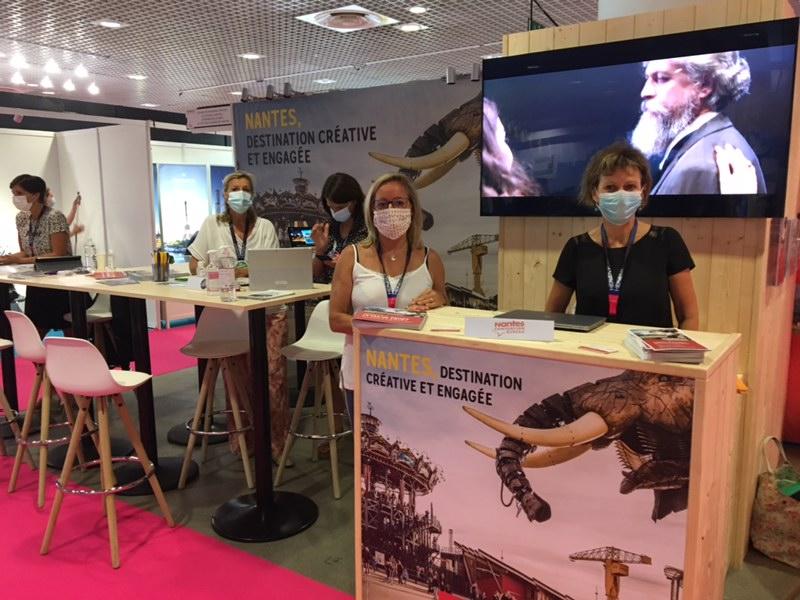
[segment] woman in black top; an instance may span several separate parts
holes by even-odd
[[[315,258],[313,267],[314,281],[321,283],[330,283],[336,263],[340,254],[346,246],[359,243],[368,237],[363,213],[364,193],[355,178],[345,173],[335,173],[326,179],[321,192],[322,206],[330,218],[330,222],[314,224],[311,235],[315,245]]]
[[[601,211],[602,220],[599,226],[568,241],[562,251],[553,276],[555,280],[546,305],[547,311],[564,312],[575,292],[577,314],[605,316],[612,322],[658,327],[673,327],[671,302],[680,328],[698,329],[698,306],[691,275],[694,264],[687,248],[679,233],[674,228],[654,226],[637,220],[637,212],[646,205],[652,181],[647,159],[629,144],[620,142],[602,150],[593,156],[583,175],[580,201]]]

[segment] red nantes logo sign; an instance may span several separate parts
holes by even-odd
[[[497,337],[502,337],[510,335],[521,335],[525,333],[525,325],[524,321],[518,320],[508,320],[504,321],[498,321],[494,323],[494,332]]]

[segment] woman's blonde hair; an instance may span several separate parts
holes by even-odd
[[[378,177],[371,186],[364,200],[364,216],[368,234],[362,245],[367,247],[376,243],[378,239],[378,233],[374,224],[373,214],[375,198],[379,189],[386,184],[395,182],[399,183],[405,188],[411,203],[412,218],[406,237],[410,248],[420,248],[423,244],[421,232],[422,232],[423,213],[418,194],[410,179],[402,173],[390,173]]]
[[[255,197],[255,178],[251,173],[244,171],[234,171],[223,178],[223,193],[227,192],[231,181],[238,179],[245,179],[249,181],[251,192]],[[230,209],[226,201],[224,207],[224,211],[216,216],[218,222],[231,222]],[[257,216],[252,206],[247,210],[254,222]]]

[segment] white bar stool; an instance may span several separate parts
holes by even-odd
[[[280,484],[293,443],[296,438],[312,439],[312,454],[316,449],[317,441],[328,440],[330,445],[330,457],[333,495],[338,500],[341,496],[338,468],[338,458],[337,439],[352,433],[351,429],[336,433],[335,416],[345,416],[334,412],[332,388],[335,374],[338,372],[337,361],[342,356],[345,340],[345,336],[330,329],[328,320],[329,308],[329,300],[318,302],[312,313],[305,333],[300,340],[283,348],[281,353],[291,360],[305,360],[308,365],[301,387],[275,478],[275,487]],[[307,395],[313,379],[315,390],[315,404],[313,414],[303,417],[302,412]],[[321,414],[321,405],[323,397],[328,428],[327,433],[317,434],[317,421]],[[301,418],[313,418],[312,434],[297,432]]]
[[[195,358],[207,360],[200,391],[193,418],[185,425],[190,432],[178,485],[179,490],[185,487],[194,448],[198,435],[202,438],[203,463],[207,459],[208,436],[229,435],[237,438],[248,489],[254,486],[244,431],[252,429],[250,415],[241,405],[249,402],[245,382],[247,376],[244,371],[242,358],[249,352],[249,324],[246,312],[232,310],[205,308],[198,320],[194,337],[180,352]],[[214,410],[214,391],[218,375],[221,370],[227,396],[230,402],[231,410]],[[232,417],[235,426],[224,431],[212,430],[213,417],[217,414],[226,414]],[[242,416],[247,417],[247,425],[243,425]]]
[[[26,449],[30,446],[39,447],[39,476],[37,502],[39,508],[44,507],[48,447],[66,444],[70,440],[70,435],[57,438],[50,438],[50,428],[72,428],[75,421],[70,400],[59,396],[67,418],[66,422],[50,423],[51,393],[51,382],[45,370],[46,355],[44,346],[35,325],[25,314],[15,311],[5,311],[12,330],[12,336],[16,353],[21,358],[32,362],[37,370],[21,432],[16,439],[17,447],[15,460],[9,481],[8,492],[15,492],[19,473]],[[39,439],[29,439],[36,407],[41,407]],[[80,451],[81,463],[85,462]],[[40,390],[43,390],[40,398]]]
[[[7,423],[13,434],[16,439],[21,438],[21,432],[18,423],[18,417],[17,412],[12,409],[4,391],[0,388],[0,416],[4,420],[0,423]],[[25,462],[34,470],[35,466],[29,448],[25,448],[24,455]],[[0,338],[0,351],[8,349],[12,347],[13,343],[8,340]],[[6,456],[7,452],[4,439],[0,436],[0,456]]]
[[[155,468],[147,455],[121,394],[133,390],[150,379],[150,374],[133,371],[109,370],[100,352],[87,340],[75,338],[50,338],[45,339],[47,355],[47,371],[56,389],[65,394],[74,395],[80,409],[71,436],[63,468],[56,484],[56,493],[40,551],[43,555],[48,553],[65,493],[84,495],[102,495],[108,523],[112,567],[118,568],[120,564],[116,513],[114,495],[148,480],[160,509],[168,525],[173,528],[174,521],[155,473]],[[100,459],[86,463],[87,467],[100,465],[101,469],[101,490],[95,490],[69,486],[69,480],[80,443],[81,435],[89,420],[89,409],[94,398],[99,400],[97,407],[99,447]],[[112,398],[136,453],[135,457],[112,457],[109,426],[108,404]],[[140,462],[145,474],[137,480],[122,486],[116,485],[113,469],[113,462]]]

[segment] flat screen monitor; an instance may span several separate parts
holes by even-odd
[[[595,214],[592,208],[577,203],[582,173],[593,153],[616,141],[627,140],[648,156],[654,180],[651,196],[643,215],[671,217],[775,217],[784,215],[798,31],[798,19],[789,19],[500,58],[483,61],[483,130],[481,172],[481,214],[496,216],[547,215],[562,216]]]
[[[314,246],[314,242],[311,236],[312,228],[308,227],[291,226],[287,228],[290,241],[292,247]]]

